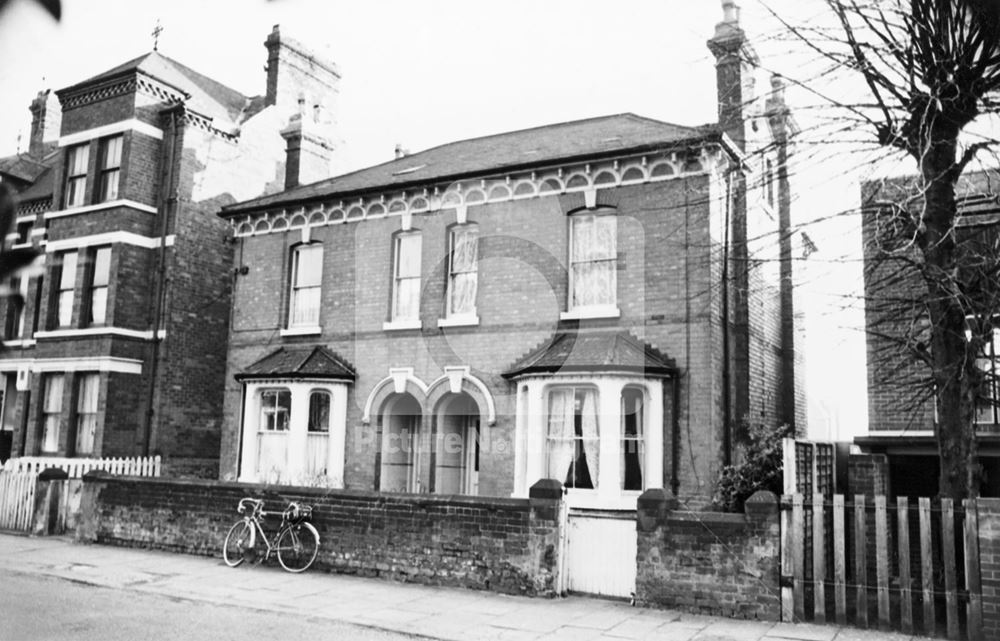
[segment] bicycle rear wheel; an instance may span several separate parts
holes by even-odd
[[[223,553],[224,562],[231,567],[235,567],[241,564],[246,558],[246,552],[249,548],[252,535],[252,526],[247,520],[241,520],[234,524],[229,531],[224,542]]]
[[[306,522],[290,526],[281,533],[276,544],[278,561],[286,571],[297,573],[308,569],[314,561],[318,553],[319,545],[319,537],[318,533],[312,524]]]

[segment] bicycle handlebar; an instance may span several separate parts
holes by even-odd
[[[284,520],[288,520],[292,515],[297,513],[297,517],[301,520],[308,520],[311,518],[313,509],[311,505],[299,504],[292,501],[282,512],[265,512],[263,508],[264,504],[263,500],[246,497],[239,501],[237,512],[244,515],[249,507],[252,516],[266,517],[280,514]]]

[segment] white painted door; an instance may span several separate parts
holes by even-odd
[[[630,598],[635,592],[637,541],[635,511],[608,511],[571,509],[567,519],[566,562],[566,587],[570,591],[612,597]]]

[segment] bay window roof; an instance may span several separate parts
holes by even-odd
[[[506,378],[513,378],[529,374],[551,374],[589,372],[629,372],[651,377],[672,377],[676,372],[676,365],[672,359],[626,331],[610,331],[574,332],[559,332],[510,366],[502,375]]]
[[[239,381],[277,379],[321,379],[351,381],[356,380],[356,372],[348,362],[324,346],[293,348],[282,347],[247,367],[244,371],[234,377]]]

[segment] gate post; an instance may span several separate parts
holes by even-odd
[[[537,568],[536,587],[539,594],[547,594],[562,595],[565,584],[565,573],[564,568],[566,525],[562,483],[553,479],[539,479],[529,490],[529,498],[532,520],[540,547],[538,551],[539,559]]]
[[[57,468],[46,468],[36,477],[35,500],[31,531],[32,535],[47,536],[58,533],[60,509],[62,491],[68,476],[67,471]]]

